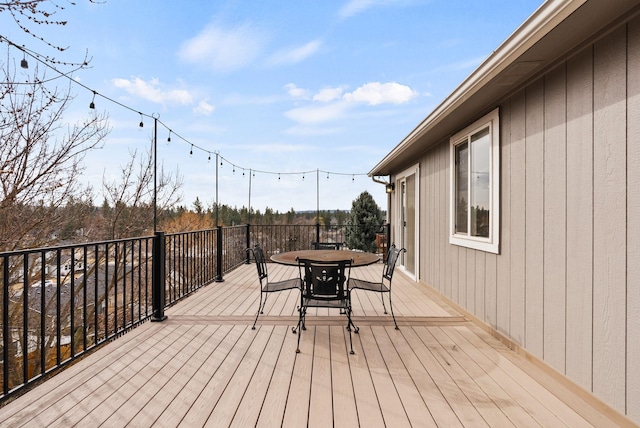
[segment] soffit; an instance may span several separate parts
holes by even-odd
[[[617,0],[613,2],[596,0],[562,1],[551,0],[546,2],[495,51],[448,97],[369,172],[370,176],[382,176],[392,174],[408,164],[416,161],[427,149],[440,142],[496,107],[498,102],[521,87],[577,48],[587,40],[594,37],[613,22],[639,6],[637,0]]]

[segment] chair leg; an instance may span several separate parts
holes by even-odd
[[[358,328],[354,325],[352,320],[351,317],[351,309],[350,307],[345,311],[348,318],[347,330],[349,331],[350,349],[350,354],[355,354],[354,349],[353,351],[352,332],[353,329],[356,333],[358,332]]]
[[[380,293],[381,297],[382,304],[383,306],[384,314],[387,314],[388,313],[385,305],[383,295],[384,297],[384,293]]]
[[[253,324],[252,329],[253,330],[255,330],[257,321],[260,314],[264,312],[263,311],[264,306],[262,302],[262,295],[263,293],[261,291],[260,296],[259,307]],[[265,298],[265,304],[266,302],[266,296]]]
[[[297,326],[292,328],[293,332],[297,331],[297,344],[296,353],[300,353],[300,346],[301,330],[304,324],[304,318],[306,314],[306,310],[304,307],[300,307],[302,308],[299,308],[300,315],[299,316],[299,320]]]
[[[399,330],[399,328],[397,324],[393,310],[391,298],[391,292],[389,292],[389,298],[390,308],[393,320],[394,320],[395,328],[397,330]]]

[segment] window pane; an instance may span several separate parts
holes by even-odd
[[[455,233],[468,234],[468,147],[468,143],[466,142],[455,146],[455,178],[456,182],[455,193],[455,214],[456,218]]]
[[[471,225],[470,236],[485,237],[489,238],[490,201],[490,140],[489,129],[488,127],[471,136]]]

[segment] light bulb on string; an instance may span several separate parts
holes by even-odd
[[[143,128],[144,126],[143,120],[143,116],[141,112],[139,112],[140,118],[139,128]]]
[[[169,134],[167,140],[168,143],[172,142],[171,141],[171,134],[172,132],[170,128],[169,130]]]
[[[243,173],[242,174],[244,178],[245,175],[245,171],[243,167]]]
[[[93,97],[91,102],[89,106],[90,109],[93,110],[95,109],[95,105],[94,100],[95,102],[96,91],[93,91]]]
[[[212,161],[211,160],[211,154],[209,151],[208,158],[208,162]]]
[[[355,182],[355,175],[352,175],[352,182]]]
[[[191,144],[190,153],[189,152],[190,156],[191,158],[193,154],[193,144]]]
[[[281,178],[280,173],[279,172],[278,177],[279,182]]]
[[[233,170],[232,171],[235,176],[235,165],[233,165]]]
[[[26,54],[23,50],[23,59],[22,59],[20,64],[22,69],[28,69],[28,63],[26,59]],[[23,46],[24,48],[24,45]]]

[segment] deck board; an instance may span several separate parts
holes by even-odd
[[[384,315],[379,294],[360,290],[353,295],[353,318],[360,331],[352,336],[355,354],[350,356],[346,318],[335,310],[309,311],[300,344],[301,353],[296,354],[297,336],[290,330],[298,321],[299,291],[291,290],[270,295],[263,315],[259,317],[256,330],[251,329],[258,306],[258,283],[254,265],[243,266],[226,275],[224,282],[213,283],[166,310],[167,320],[160,323],[145,323],[99,349],[0,408],[0,426],[27,427],[111,426],[116,427],[285,426],[385,427],[420,426],[458,427],[499,426],[612,426],[610,410],[593,407],[571,389],[558,386],[553,377],[507,347],[402,274],[395,274],[393,293],[394,310],[400,329],[395,331],[390,314]],[[297,268],[269,264],[269,274],[273,280],[297,276]],[[381,265],[353,269],[352,276],[372,280],[379,278]]]

